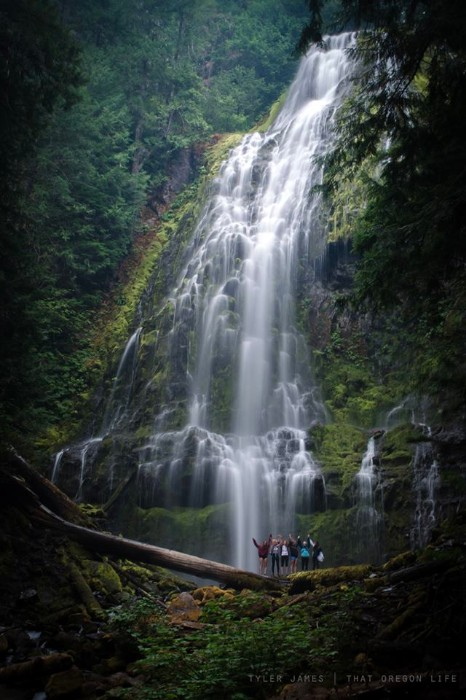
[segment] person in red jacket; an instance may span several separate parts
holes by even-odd
[[[262,544],[258,544],[256,540],[252,538],[254,544],[258,550],[260,575],[266,575],[269,550],[270,546],[271,538],[271,534],[268,540],[263,540]]]

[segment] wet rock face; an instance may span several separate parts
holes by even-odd
[[[344,338],[349,338],[361,332],[368,336],[372,330],[366,317],[351,310],[349,306],[341,304],[341,297],[348,295],[352,288],[357,257],[352,251],[351,242],[345,239],[340,239],[335,242],[327,244],[325,251],[318,259],[315,264],[314,270],[305,270],[302,276],[300,298],[306,301],[306,323],[312,348],[319,350],[325,350],[330,342],[332,333],[338,329]]]
[[[464,508],[466,503],[466,427],[464,422],[457,422],[447,426],[442,426],[432,432],[432,448],[435,456],[441,466],[438,499],[439,516],[443,519],[451,517]]]
[[[202,147],[198,146],[193,146],[179,151],[175,160],[170,166],[167,179],[163,187],[153,194],[150,203],[151,208],[156,212],[164,209],[171,203],[176,195],[188,184],[196,177],[202,158]]]

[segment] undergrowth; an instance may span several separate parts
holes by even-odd
[[[147,600],[139,601],[131,606],[114,610],[111,616],[112,627],[119,637],[123,636],[138,657],[133,670],[144,677],[143,686],[113,691],[112,696],[134,700],[200,700],[223,697],[227,700],[242,700],[246,698],[265,698],[272,691],[295,676],[325,668],[336,663],[345,639],[349,637],[352,628],[350,607],[352,602],[360,593],[359,589],[343,586],[322,601],[316,596],[306,595],[283,602],[257,593],[243,592],[232,599],[219,599],[207,602],[202,609],[199,629],[187,630],[170,622],[164,611]],[[338,604],[333,600],[338,595]]]

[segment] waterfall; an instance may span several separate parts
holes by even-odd
[[[348,91],[351,66],[346,50],[355,40],[350,33],[326,39],[324,48],[314,48],[302,59],[280,114],[266,133],[249,133],[230,154],[213,183],[181,264],[182,270],[163,307],[154,312],[147,307],[141,326],[130,338],[122,356],[100,428],[96,434],[56,454],[52,479],[57,480],[66,466],[77,487],[77,498],[85,498],[93,464],[99,464],[98,487],[107,490],[117,465],[120,471],[137,460],[138,501],[142,508],[154,507],[175,513],[180,507],[208,515],[214,511],[221,514],[221,533],[194,534],[202,539],[178,545],[179,549],[217,558],[245,569],[257,570],[257,556],[251,537],[262,540],[270,534],[296,532],[299,515],[307,516],[326,507],[325,482],[319,466],[313,456],[309,427],[329,420],[312,371],[309,343],[298,330],[295,318],[297,292],[304,279],[308,285],[325,255],[327,230],[318,186],[322,183],[322,157],[332,145],[332,125],[337,108]],[[118,464],[112,451],[117,443],[121,451]],[[143,357],[155,364],[143,367]],[[160,537],[156,543],[168,546]]]
[[[127,418],[127,412],[132,394],[136,372],[138,355],[137,354],[142,327],[139,327],[131,336],[126,345],[120,360],[115,378],[113,382],[110,397],[107,402],[103,420],[99,434],[103,436],[115,430],[118,424]]]
[[[77,490],[75,497],[78,501],[82,500],[84,483],[88,475],[94,461],[97,457],[100,445],[106,436],[114,431],[128,416],[128,411],[133,390],[137,364],[137,351],[142,330],[140,326],[132,335],[127,343],[120,359],[115,377],[113,381],[110,396],[106,403],[103,420],[97,435],[92,435],[76,444],[60,450],[55,456],[51,476],[52,483],[57,483],[59,479],[63,461],[65,457],[70,457],[79,464],[79,476]],[[111,488],[113,473],[109,472],[109,487]]]
[[[383,513],[376,506],[376,491],[378,479],[375,468],[375,438],[370,436],[361,464],[359,471],[356,476],[357,496],[356,535],[357,542],[355,548],[361,561],[369,561],[373,563],[379,563],[381,548],[380,538]]]
[[[434,456],[431,443],[427,441],[417,444],[413,460],[413,491],[415,498],[415,505],[414,522],[410,534],[410,544],[412,549],[418,549],[426,546],[429,542],[431,533],[436,521],[436,494],[440,479],[438,463]],[[430,439],[431,431],[430,427],[424,424],[420,424],[426,437]]]
[[[303,59],[281,112],[268,132],[248,134],[222,165],[193,236],[188,259],[166,307],[173,309],[168,365],[170,401],[155,419],[153,436],[139,449],[139,489],[141,505],[188,506],[199,508],[212,504],[231,504],[230,541],[225,543],[226,557],[232,564],[255,570],[257,555],[250,543],[253,536],[261,539],[270,533],[291,532],[296,526],[296,513],[308,514],[325,506],[325,487],[320,469],[309,448],[307,431],[314,423],[327,421],[326,412],[313,378],[307,343],[295,328],[295,299],[300,276],[321,257],[326,245],[326,224],[322,219],[321,196],[315,189],[322,181],[321,157],[331,145],[331,127],[335,112],[348,88],[350,65],[345,49],[354,41],[351,33],[328,38],[325,49],[313,49]],[[176,427],[173,415],[185,401],[188,417],[183,428]]]
[[[408,395],[401,403],[394,407],[386,413],[385,419],[383,424],[383,428],[385,431],[389,431],[398,425],[404,422],[415,422],[415,410],[412,404],[414,399]]]

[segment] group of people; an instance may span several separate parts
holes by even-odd
[[[290,533],[287,539],[280,535],[274,538],[270,533],[268,540],[264,540],[259,544],[254,537],[252,539],[254,544],[258,550],[259,562],[259,573],[265,576],[267,573],[269,555],[271,559],[271,575],[274,576],[286,575],[290,573],[296,573],[298,560],[300,557],[301,563],[301,570],[305,571],[309,570],[309,563],[312,559],[312,570],[318,569],[319,565],[323,560],[323,553],[318,541],[313,541],[310,535],[303,539],[299,535],[295,540]]]

